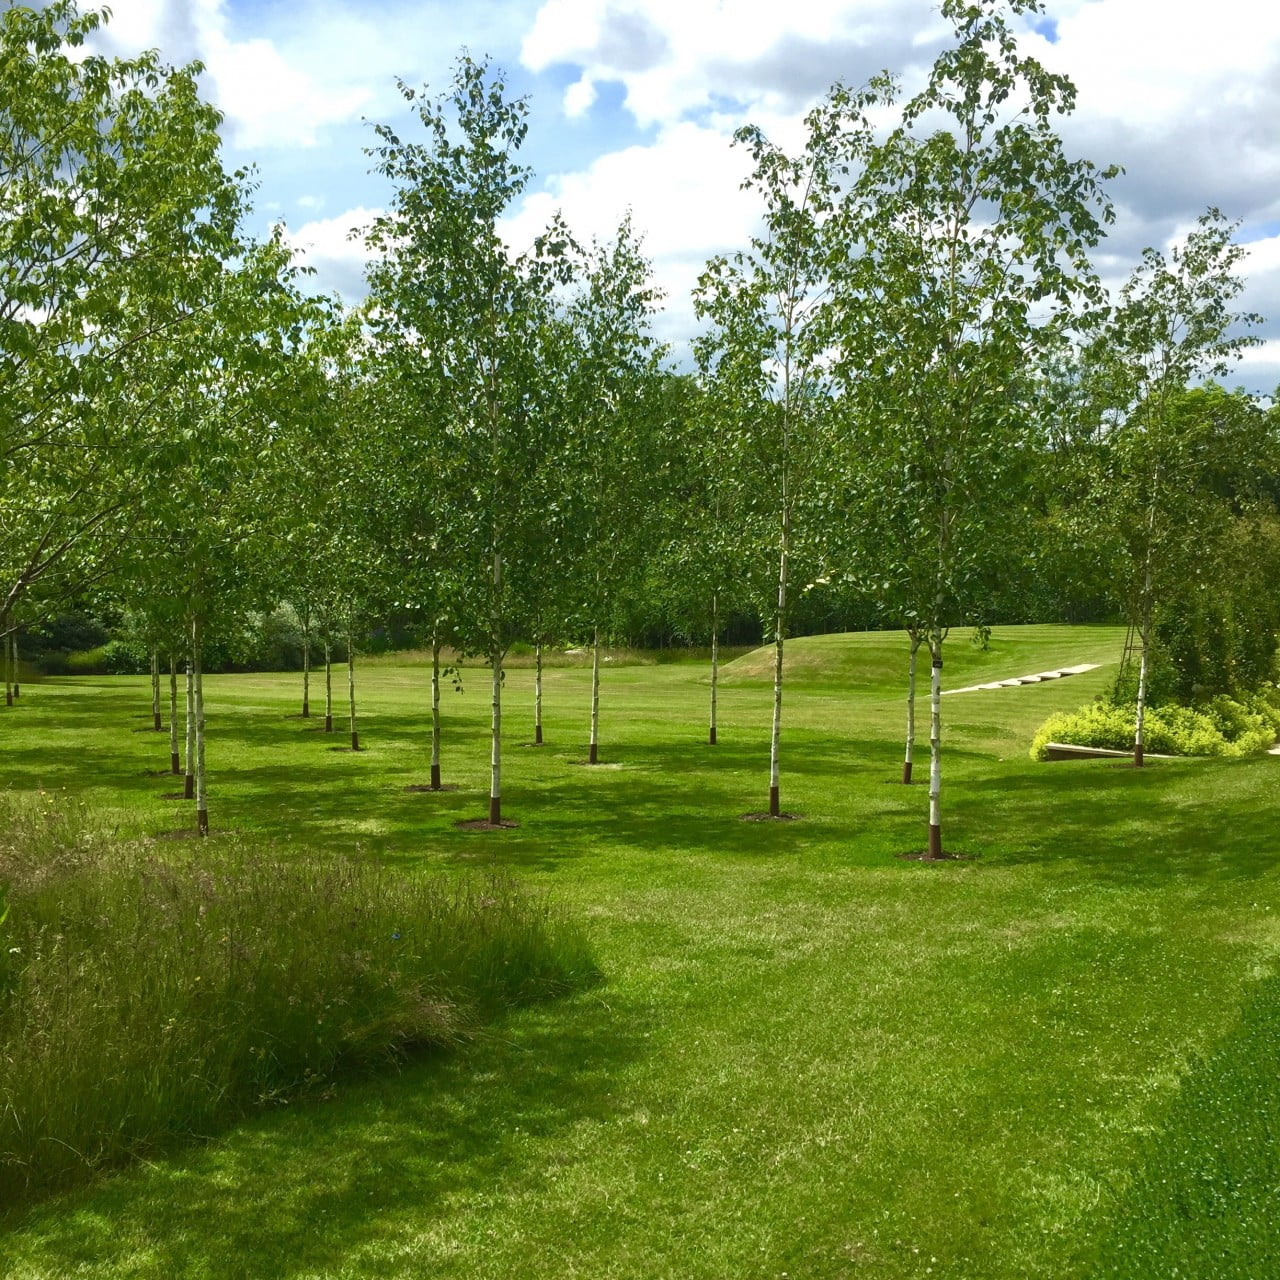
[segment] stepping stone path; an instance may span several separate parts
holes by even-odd
[[[944,695],[981,691],[986,691],[1030,685],[1080,674],[1096,669],[1101,664],[1080,664],[1074,666],[961,688],[941,691]]]

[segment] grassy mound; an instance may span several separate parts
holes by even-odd
[[[187,1137],[208,1134],[253,1108],[327,1090],[341,1071],[391,1064],[411,1050],[457,1042],[508,1005],[554,996],[593,980],[598,974],[581,934],[505,880],[409,879],[368,864],[345,860],[277,859],[240,845],[200,845],[198,862],[115,840],[78,806],[59,809],[38,799],[0,798],[0,1138],[0,1206],[81,1179],[94,1170]]]
[[[1114,663],[1119,657],[1119,644],[1115,627],[1004,626],[993,631],[986,650],[970,642],[970,630],[956,628],[944,644],[944,689],[1087,663]],[[885,687],[904,694],[910,642],[903,631],[845,633],[788,638],[784,651],[784,680],[838,684],[850,692]],[[727,683],[773,680],[774,647],[768,643],[723,666],[722,677]],[[919,689],[927,693],[929,674],[928,650],[922,647],[918,660]]]
[[[1248,1280],[1280,1274],[1280,1092],[1275,1079],[1275,1050],[1280,1041],[1280,977],[1265,979],[1237,1028],[1185,1081],[1162,1128],[1147,1142],[1135,1179],[1112,1219],[1117,1225],[1104,1242],[1090,1275],[1095,1280],[1145,1280],[1149,1277],[1212,1277],[1216,1280]]]

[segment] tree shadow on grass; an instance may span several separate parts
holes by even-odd
[[[546,1175],[543,1142],[574,1126],[608,1124],[626,1102],[617,1079],[650,1049],[648,1017],[617,998],[588,994],[562,1004],[526,1010],[463,1050],[427,1059],[383,1080],[342,1084],[334,1101],[304,1103],[247,1121],[225,1137],[194,1151],[138,1167],[36,1206],[0,1225],[0,1254],[27,1274],[64,1274],[70,1271],[144,1277],[381,1273],[389,1255],[403,1259],[405,1247],[417,1248],[428,1271],[432,1260],[422,1237],[436,1228],[453,1235],[465,1233],[469,1212],[496,1195],[515,1197],[536,1189]]]
[[[1280,868],[1280,837],[1277,833],[1277,805],[1269,798],[1280,784],[1280,769],[1274,759],[1251,759],[1157,762],[1142,770],[1116,770],[1106,761],[1077,761],[1037,766],[1033,771],[966,779],[962,804],[967,825],[973,825],[973,815],[984,808],[997,814],[999,847],[988,853],[992,865],[1052,864],[1099,881],[1149,888],[1175,879],[1244,880],[1260,878]]]

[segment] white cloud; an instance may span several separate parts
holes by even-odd
[[[338,291],[350,302],[364,294],[364,270],[370,255],[364,241],[364,232],[383,211],[359,206],[329,218],[310,221],[293,230],[285,229],[284,238],[298,254],[304,264],[314,269],[313,290],[324,293]]]
[[[566,116],[570,118],[578,118],[586,114],[597,99],[596,87],[590,76],[585,72],[581,78],[569,86],[565,91],[563,105]]]

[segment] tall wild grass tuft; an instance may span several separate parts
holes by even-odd
[[[72,802],[0,794],[0,1208],[81,1179],[95,1170],[189,1138],[212,1134],[251,1109],[327,1090],[340,1073],[391,1066],[416,1049],[456,1044],[510,1005],[550,998],[590,983],[599,976],[582,933],[509,881],[409,877],[361,861],[273,856],[242,843],[168,849],[119,842],[94,816]]]

